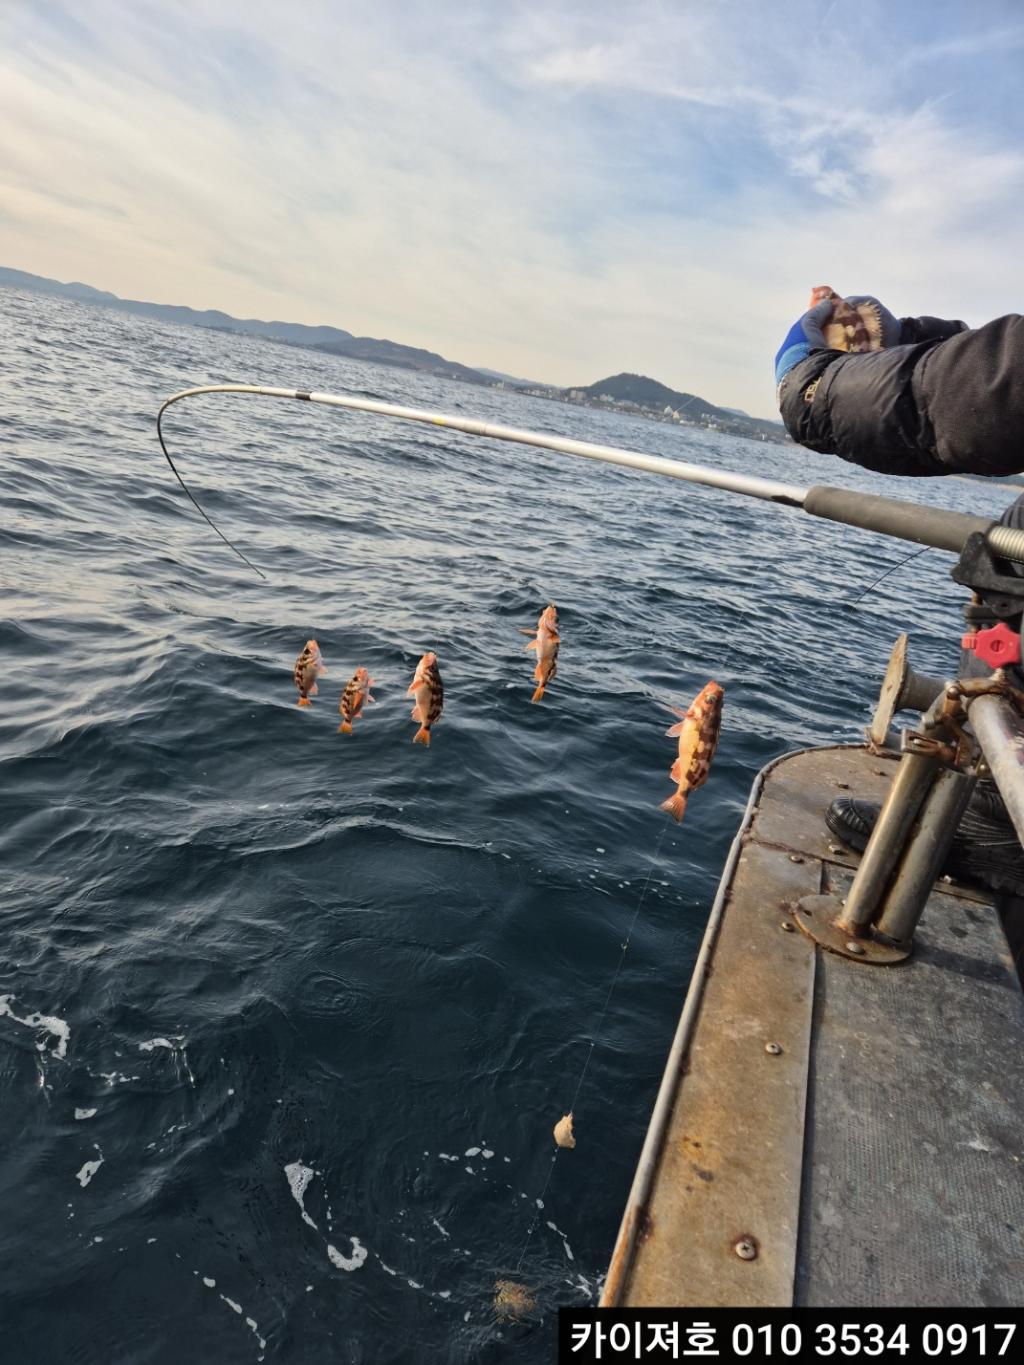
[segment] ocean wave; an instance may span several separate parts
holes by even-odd
[[[13,514],[0,534],[9,591],[0,628],[0,764],[7,962],[0,984],[0,1084],[11,1129],[7,1146],[5,1329],[44,1360],[252,1359],[263,1352],[323,1361],[344,1341],[353,1358],[398,1358],[410,1339],[425,1358],[478,1362],[508,1350],[493,1316],[494,1279],[519,1260],[544,1307],[544,1323],[515,1341],[524,1361],[551,1359],[556,1305],[594,1301],[709,905],[754,772],[784,749],[853,735],[867,715],[894,633],[913,627],[915,667],[939,673],[956,657],[958,589],[922,566],[891,577],[854,611],[848,603],[900,550],[775,508],[444,431],[266,401],[198,400],[167,415],[168,446],[200,503],[268,577],[261,581],[212,532],[177,487],[153,437],[157,404],[185,383],[247,378],[445,409],[799,482],[836,477],[822,457],[375,367],[245,337],[153,323],[105,309],[0,290],[5,383],[33,404],[0,420],[14,453],[0,471],[0,491]],[[671,789],[670,705],[686,703],[710,675],[726,684],[724,732],[711,776],[677,830],[657,808]],[[413,744],[408,687],[419,654],[437,648],[446,700],[429,749]],[[564,629],[557,677],[537,706],[524,635],[553,599]],[[551,1125],[568,1106],[592,1050],[576,1109],[580,1161],[559,1160],[540,1211],[535,1204],[550,1168]],[[312,708],[298,709],[291,667],[309,635],[319,638],[329,670]],[[339,694],[357,664],[371,669],[377,698],[347,737],[337,734]],[[1006,493],[949,480],[900,494],[995,513]],[[305,1222],[284,1172],[297,1164],[315,1173],[304,1189]],[[602,1008],[632,923],[635,932],[602,1023]],[[889,492],[878,476],[851,470],[848,483]],[[912,574],[928,572],[929,595],[909,597]]]

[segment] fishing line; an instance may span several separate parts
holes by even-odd
[[[462,431],[470,434],[537,446],[738,492],[788,506],[803,508],[811,490],[767,480],[717,471],[649,455],[485,423],[444,414],[403,408],[370,400],[256,386],[218,385],[184,391],[167,399],[156,417],[158,438],[168,464],[187,496],[219,538],[261,578],[267,578],[219,529],[188,488],[170,456],[162,432],[162,416],[169,404],[200,393],[220,392],[314,401],[338,407],[392,416]],[[661,852],[669,822],[666,818],[610,984],[577,1081],[570,1111],[576,1106],[594,1053],[602,1037],[607,1015]],[[521,1269],[561,1148],[555,1147],[516,1268]],[[738,643],[735,634],[723,666],[727,665]],[[741,624],[750,611],[749,607],[740,613]]]
[[[164,401],[157,415],[157,435],[167,462],[183,491],[220,539],[263,580],[266,576],[220,530],[184,482],[169,453],[162,432],[162,417],[167,407],[181,399],[207,393],[242,394],[309,401],[430,424],[478,435],[556,450],[715,487],[793,507],[828,519],[880,530],[885,534],[920,541],[928,528],[917,526],[911,536],[903,524],[911,510],[925,511],[932,521],[943,518],[956,521],[954,526],[943,523],[931,527],[927,538],[932,547],[960,550],[967,535],[974,531],[990,532],[991,524],[982,519],[936,509],[912,509],[911,505],[865,495],[864,501],[884,504],[878,515],[885,513],[891,524],[874,525],[875,519],[852,515],[848,507],[836,505],[838,497],[848,497],[844,490],[825,487],[807,488],[703,467],[636,452],[511,428],[437,412],[405,408],[372,400],[253,385],[211,385],[185,390]],[[883,580],[928,547],[915,550],[876,580],[851,605],[855,606]]]
[[[627,933],[611,983],[607,991],[599,1019],[589,1044],[589,1049],[578,1080],[568,1112],[573,1113],[595,1050],[600,1041],[605,1019],[642,909],[669,824],[667,815],[663,824],[646,878]],[[562,1149],[556,1146],[551,1158],[547,1174],[540,1192],[536,1197],[533,1217],[515,1268],[517,1275],[540,1217],[541,1206],[553,1175],[558,1157]]]
[[[659,835],[649,869],[624,942],[613,977],[608,989],[568,1111],[569,1115],[574,1112],[594,1053],[601,1039],[605,1021],[644,902],[646,898],[654,871],[660,857],[663,843],[670,822],[667,816]],[[547,1174],[535,1201],[534,1212],[514,1271],[518,1275],[540,1216],[540,1208],[550,1184],[561,1148],[556,1146],[549,1163]],[[726,670],[739,643],[739,629],[751,613],[752,604],[748,602],[740,611],[736,629],[733,633],[729,650],[720,665],[720,672]]]
[[[932,546],[926,545],[915,550],[895,563],[876,579],[851,602],[845,605],[853,608],[876,587],[888,577],[911,560],[926,552]]]
[[[174,400],[173,398],[166,401],[159,410],[156,421],[157,434],[160,445],[171,469],[185,493],[202,516],[224,543],[250,568],[262,579],[266,581],[267,576],[236,546],[227,538],[206,512],[187,486],[169,454],[162,432],[162,418],[165,410]]]
[[[625,959],[661,850],[668,823],[667,818],[661,831],[649,870],[613,975],[576,1087],[568,1112],[573,1113],[595,1050],[601,1037],[608,1009],[622,970]],[[532,1218],[515,1269],[517,1275],[520,1271],[533,1234],[540,1220],[541,1208],[562,1148],[556,1147],[550,1160],[546,1176],[536,1200]],[[859,594],[849,606],[855,606],[888,577],[906,564],[932,547],[927,545],[918,547],[892,565]],[[740,629],[753,611],[753,604],[749,601],[740,609],[738,621],[725,656],[718,667],[721,675],[726,672],[738,648]]]

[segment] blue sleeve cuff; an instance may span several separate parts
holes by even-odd
[[[780,383],[789,370],[806,358],[810,353],[812,348],[804,337],[799,325],[793,331],[799,331],[799,339],[791,342],[792,332],[786,339],[776,357],[775,366],[775,380],[776,386]]]

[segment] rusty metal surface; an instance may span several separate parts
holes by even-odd
[[[835,796],[854,796],[881,803],[885,799],[898,764],[898,755],[872,755],[859,748],[837,746],[805,751],[791,755],[774,767],[770,776],[771,800],[763,799],[753,820],[752,837],[763,843],[772,844],[809,856],[853,867],[859,862],[859,855],[840,842],[826,827],[823,820],[824,809]]]
[[[800,930],[824,949],[865,965],[891,966],[903,961],[910,955],[911,945],[897,945],[874,939],[869,933],[856,938],[838,922],[843,910],[843,902],[833,893],[802,898],[794,909],[793,918]]]
[[[797,902],[818,892],[846,897],[857,855],[833,853],[821,812],[837,791],[881,799],[896,764],[860,748],[838,747],[792,754],[768,767],[756,782],[735,865],[728,866],[659,1098],[662,1120],[647,1136],[647,1172],[634,1183],[602,1303],[641,1306],[966,1303],[1024,1300],[1024,1180],[1019,1133],[1024,1102],[1024,1025],[1020,991],[998,919],[976,892],[955,888],[934,892],[920,928],[915,956],[905,964],[878,971],[821,950],[802,933],[790,932]]]
[[[859,746],[832,746],[792,753],[770,767],[771,800],[761,802],[753,818],[751,833],[758,841],[791,849],[798,853],[855,870],[861,855],[840,842],[823,823],[823,810],[834,797],[848,795],[880,803],[885,799],[899,763],[899,754],[874,754]],[[956,894],[984,903],[989,901],[988,894],[971,886],[956,883]]]
[[[877,747],[884,747],[897,706],[898,699],[906,673],[906,660],[908,636],[905,632],[899,636],[894,644],[872,722],[866,732],[867,738]]]
[[[688,1060],[688,1071],[662,1144],[661,1157],[648,1206],[639,1213],[632,1271],[622,1303],[630,1305],[765,1305],[790,1303],[794,1277],[814,961],[814,946],[799,934],[783,932],[782,904],[818,889],[821,868],[812,860],[792,862],[787,852],[747,842],[740,856]],[[746,1241],[757,1251],[745,1260],[736,1248]]]
[[[707,977],[711,971],[711,965],[735,870],[743,850],[744,839],[759,798],[764,777],[763,771],[755,781],[739,828],[732,843],[712,907],[648,1127],[600,1301],[602,1307],[616,1307],[620,1302],[630,1275],[641,1229],[641,1217],[645,1217],[656,1171],[660,1162],[665,1134],[675,1105],[679,1080],[684,1072]]]
[[[897,638],[892,650],[872,723],[865,732],[868,739],[875,747],[885,747],[894,714],[903,709],[926,710],[945,685],[942,680],[915,672],[907,658],[908,636],[904,633]]]
[[[915,938],[915,952],[907,964],[884,971],[865,970],[827,953],[818,956],[811,1095],[796,1301],[811,1305],[1022,1305],[1024,1290],[1024,1001],[1000,922],[993,910],[957,895],[933,892]],[[827,872],[830,891],[846,895],[849,875],[834,867]]]

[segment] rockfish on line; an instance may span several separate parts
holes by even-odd
[[[711,680],[702,690],[686,712],[673,708],[683,719],[667,730],[667,736],[679,738],[678,755],[669,773],[679,786],[676,793],[661,804],[661,808],[671,813],[678,822],[682,820],[689,794],[705,783],[718,740],[724,694],[723,687]]]
[[[294,681],[299,691],[298,706],[310,706],[309,698],[318,693],[317,677],[327,673],[317,640],[309,639],[296,661],[293,675]]]
[[[342,720],[338,728],[340,733],[352,734],[352,721],[361,714],[364,704],[375,700],[368,691],[373,682],[366,667],[358,667],[348,683],[340,699],[339,710]]]
[[[413,695],[414,701],[411,715],[421,726],[414,737],[413,743],[421,743],[430,746],[430,729],[440,718],[443,707],[443,687],[437,663],[436,654],[427,651],[420,659],[411,685],[407,690],[407,695]]]
[[[551,603],[544,609],[539,618],[535,633],[527,628],[520,628],[523,634],[535,635],[525,646],[526,651],[537,650],[537,661],[533,676],[538,685],[531,699],[534,704],[542,698],[546,687],[557,675],[557,659],[560,642],[556,604]]]

